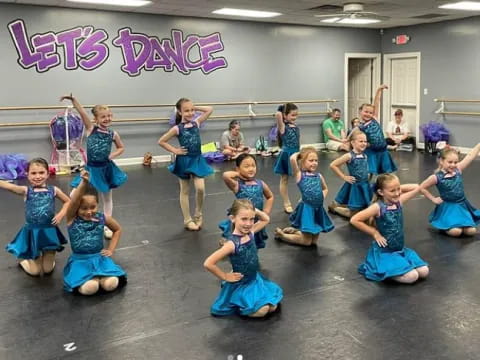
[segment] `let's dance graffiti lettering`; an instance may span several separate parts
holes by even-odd
[[[124,63],[119,70],[130,76],[138,76],[144,71],[153,71],[159,69],[168,72],[177,71],[187,76],[191,71],[200,70],[205,74],[209,74],[216,70],[228,67],[226,59],[218,54],[225,49],[219,32],[203,36],[192,34],[185,36],[181,30],[175,29],[171,31],[171,38],[160,38],[140,33],[135,33],[129,28],[123,28],[118,31],[118,36],[112,41],[113,45],[121,51]],[[109,37],[108,33],[102,29],[95,29],[92,25],[80,26],[58,32],[51,31],[40,34],[28,35],[25,23],[21,18],[8,23],[8,29],[18,55],[17,63],[24,69],[34,68],[37,72],[42,73],[62,65],[67,70],[93,70],[98,68],[106,62],[111,54],[107,41]]]

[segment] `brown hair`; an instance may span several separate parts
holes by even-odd
[[[369,103],[364,103],[359,107],[359,111],[362,111],[364,107],[370,107],[374,108],[374,105]]]
[[[298,110],[298,106],[296,104],[292,103],[284,103],[286,104],[282,105],[283,109],[282,114],[282,119],[285,120],[285,117],[290,113],[293,111]],[[277,132],[277,138],[278,146],[281,147],[282,145],[282,141],[281,137],[280,132]]]
[[[445,160],[448,155],[453,153],[457,155],[457,158],[459,155],[459,151],[452,147],[448,146],[444,148],[438,153],[438,159],[439,165],[436,171],[438,171],[442,169],[442,167],[440,163],[440,160]]]
[[[41,166],[47,170],[48,173],[49,169],[48,161],[43,158],[37,157],[39,158],[35,158],[29,161],[27,167],[27,172],[30,170],[30,166],[34,164],[36,165],[40,165]]]
[[[385,174],[380,174],[376,179],[374,186],[374,195],[372,200],[372,204],[373,203],[381,199],[383,200],[383,198],[378,192],[378,190],[383,190],[385,187],[387,183],[396,179],[398,180],[398,178],[395,174],[389,173],[383,173]]]
[[[182,105],[186,102],[190,102],[191,100],[187,98],[180,98],[176,103],[175,105],[176,109],[176,113],[175,122],[177,126],[181,121],[182,119],[182,117],[180,114],[181,109]]]
[[[310,153],[314,153],[318,157],[316,149],[313,147],[309,146],[301,149],[297,158],[298,161],[301,169],[303,166],[303,161],[307,158]]]

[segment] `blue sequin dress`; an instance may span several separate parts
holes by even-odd
[[[237,199],[248,199],[253,203],[254,207],[260,210],[263,210],[264,201],[263,186],[263,182],[257,179],[253,179],[250,181],[246,181],[242,179],[238,179],[238,185],[239,183],[238,191],[235,195]],[[255,243],[258,249],[265,248],[266,244],[265,243],[268,238],[268,235],[264,227],[262,230],[254,234]],[[219,223],[219,227],[222,231],[222,237],[226,239],[230,236],[232,229],[232,222],[228,219],[227,219]]]
[[[291,176],[293,174],[290,161],[290,156],[299,151],[300,147],[300,133],[299,128],[295,125],[290,125],[289,123],[285,123],[285,129],[284,133],[280,135],[282,143],[281,151],[276,161],[274,168],[274,172],[277,174],[287,175]]]
[[[256,312],[265,305],[278,305],[283,297],[283,291],[277,284],[269,280],[259,272],[259,266],[257,249],[253,240],[253,232],[246,243],[241,243],[242,236],[231,233],[227,240],[232,241],[235,247],[235,251],[229,257],[233,271],[243,274],[243,278],[237,282],[230,282],[222,281],[221,290],[211,307],[211,314],[220,316],[236,314],[245,315],[249,315]]]
[[[178,139],[180,146],[187,150],[187,155],[176,155],[175,160],[168,168],[175,175],[182,179],[190,179],[191,175],[202,178],[210,175],[215,171],[210,167],[201,153],[201,141],[199,127],[197,121],[192,121],[188,123],[182,122],[178,125]],[[191,127],[187,127],[186,124],[191,124]]]
[[[52,220],[55,215],[55,188],[51,186],[35,191],[35,188],[28,186],[25,203],[25,217],[26,223],[17,234],[13,241],[6,246],[6,250],[18,258],[23,259],[34,259],[40,256],[45,251],[62,251],[64,247],[61,245],[67,243],[65,238],[57,226],[51,224]]]
[[[347,206],[350,210],[360,210],[368,207],[372,201],[373,193],[372,189],[368,181],[368,163],[367,156],[363,153],[356,153],[351,150],[351,160],[347,164],[349,175],[355,177],[356,182],[352,184],[345,182],[339,191],[335,199],[335,201],[339,204]]]
[[[114,132],[110,129],[104,130],[100,129],[98,126],[94,126],[91,133],[87,138],[87,163],[85,169],[90,173],[89,181],[96,190],[101,193],[107,193],[112,189],[118,187],[127,181],[127,175],[115,165],[113,161],[109,159],[114,136]],[[81,181],[81,177],[77,176],[71,183],[71,187],[78,187]]]
[[[120,277],[120,283],[124,283],[126,279],[126,272],[109,257],[104,256],[100,253],[103,248],[103,235],[105,223],[105,219],[103,213],[96,213],[92,220],[85,220],[77,216],[68,228],[72,252],[64,268],[64,290],[72,292],[87,281],[97,277]]]
[[[429,220],[431,225],[436,228],[442,230],[447,230],[452,228],[471,227],[475,227],[480,221],[480,211],[473,207],[465,197],[462,173],[457,169],[453,176],[449,176],[443,171],[439,171],[435,173],[437,180],[437,187],[439,194],[443,201],[440,205],[436,205],[435,209],[430,215]]]
[[[334,229],[334,226],[330,218],[326,212],[323,206],[324,199],[322,189],[322,181],[319,173],[314,173],[302,172],[300,181],[297,184],[301,193],[302,198],[291,215],[290,214],[290,219],[292,226],[305,233],[310,233],[315,235],[321,232],[328,232]]]
[[[379,200],[380,211],[380,215],[375,219],[377,228],[381,235],[386,239],[388,243],[386,247],[380,247],[375,240],[373,241],[368,251],[365,261],[358,268],[359,273],[363,274],[367,279],[377,281],[382,281],[388,278],[402,275],[416,268],[429,265],[421,259],[415,251],[404,246],[403,221],[403,211],[400,203],[389,205]]]
[[[387,145],[385,139],[382,128],[375,118],[359,126],[360,130],[366,134],[369,145],[364,152],[367,156],[369,169],[369,173],[375,174],[390,173],[396,171],[397,168],[387,149]]]

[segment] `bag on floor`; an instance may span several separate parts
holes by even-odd
[[[213,152],[210,152],[202,153],[202,156],[206,159],[208,163],[219,163],[224,161],[227,159],[225,155],[221,152],[217,151]]]

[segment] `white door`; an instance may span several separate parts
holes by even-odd
[[[385,68],[385,83],[390,87],[384,94],[383,105],[384,129],[387,129],[388,123],[394,119],[394,113],[396,109],[402,109],[403,113],[403,120],[409,125],[410,131],[416,138],[418,145],[419,127],[419,106],[420,76],[419,72],[420,66],[420,53],[401,53],[386,55],[384,64]]]
[[[348,62],[348,108],[346,122],[348,122],[348,128],[350,128],[350,120],[355,117],[358,117],[358,108],[364,103],[372,103],[373,60],[370,58],[350,58]]]

